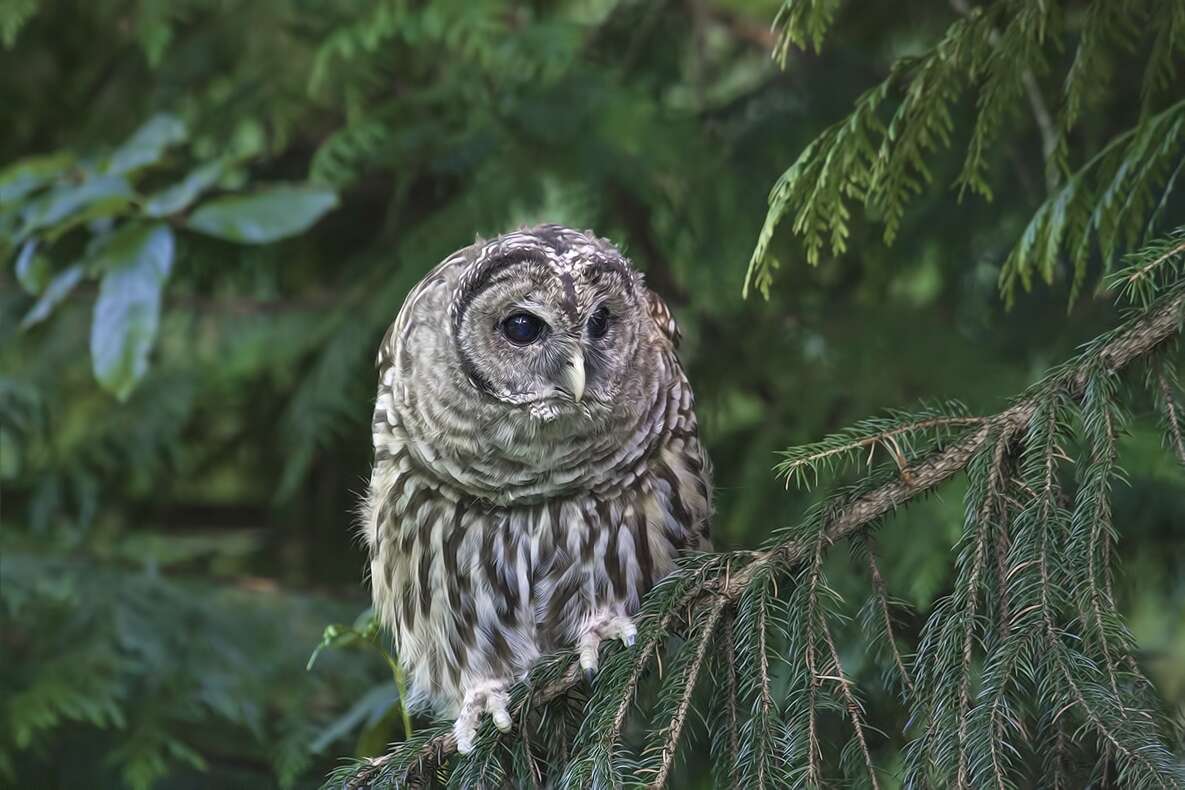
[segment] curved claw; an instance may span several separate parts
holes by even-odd
[[[461,707],[453,726],[458,752],[468,754],[474,749],[480,718],[483,712],[489,714],[498,730],[505,733],[512,727],[512,721],[507,708],[509,698],[504,680],[487,680],[466,689]]]
[[[598,667],[598,653],[601,642],[607,639],[618,639],[631,648],[636,642],[637,628],[628,616],[604,612],[590,617],[578,641],[579,660],[587,681],[591,683],[592,678]]]

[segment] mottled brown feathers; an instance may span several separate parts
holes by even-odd
[[[679,552],[707,549],[711,470],[699,441],[691,391],[675,353],[679,331],[668,309],[612,245],[592,235],[555,225],[512,232],[459,251],[437,266],[410,294],[378,350],[379,386],[373,423],[374,465],[364,509],[363,531],[370,554],[373,601],[409,677],[412,701],[467,720],[475,717],[471,704],[497,711],[499,683],[520,677],[540,654],[563,647],[595,645],[602,633],[628,632],[628,622],[646,591],[671,569]],[[498,322],[513,310],[526,310],[546,322],[547,338],[519,347],[501,335]],[[584,327],[597,308],[610,314],[608,333],[594,338]],[[578,382],[573,364],[584,366]]]

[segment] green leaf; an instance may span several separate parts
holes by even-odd
[[[24,214],[20,236],[24,238],[34,231],[56,224],[76,213],[94,205],[128,201],[134,198],[135,194],[127,180],[121,176],[106,175],[87,179],[77,184],[63,184],[32,201]]]
[[[129,226],[121,231],[102,252],[101,268],[104,272],[95,306],[90,340],[93,369],[98,382],[121,401],[126,399],[147,370],[149,354],[158,329],[162,289],[171,269],[174,251],[173,233],[166,224]]]
[[[39,9],[39,0],[6,0],[0,4],[0,41],[6,49],[12,48],[21,29],[35,14]]]
[[[188,221],[188,226],[195,231],[231,241],[248,244],[263,244],[296,235],[309,228],[326,213],[338,205],[338,198],[334,190],[307,185],[273,186],[248,195],[222,197],[206,202],[195,211]]]
[[[49,278],[49,262],[45,257],[37,254],[38,243],[34,240],[30,240],[23,244],[16,258],[15,269],[17,280],[27,293],[34,295],[39,294],[46,284]]]
[[[49,316],[55,307],[62,302],[83,278],[85,273],[84,267],[79,264],[74,264],[56,275],[49,283],[41,294],[37,302],[24,317],[21,323],[21,328],[26,329],[42,321]]]
[[[144,213],[151,217],[161,217],[176,213],[187,208],[203,193],[219,182],[229,165],[228,160],[220,159],[202,165],[190,173],[181,181],[158,192],[148,198],[144,205]]]
[[[17,202],[32,192],[47,184],[74,163],[74,156],[66,151],[49,155],[33,157],[22,160],[0,171],[0,206]]]
[[[111,154],[105,170],[108,174],[117,175],[131,172],[158,162],[168,148],[185,140],[188,134],[185,124],[181,119],[169,114],[158,114],[147,121],[133,135]]]

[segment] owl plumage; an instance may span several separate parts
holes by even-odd
[[[373,424],[375,462],[362,513],[374,604],[380,620],[393,634],[397,654],[409,680],[409,703],[454,717],[459,749],[470,750],[480,714],[488,711],[501,729],[509,726],[505,689],[543,653],[574,646],[586,671],[596,669],[598,643],[607,637],[633,642],[633,621],[643,595],[672,569],[677,553],[709,548],[710,468],[699,440],[692,393],[676,354],[678,331],[669,311],[614,245],[587,232],[546,224],[464,247],[438,265],[411,291],[378,351],[380,378]]]

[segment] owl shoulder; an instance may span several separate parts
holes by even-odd
[[[400,342],[412,323],[416,314],[427,307],[435,314],[446,308],[448,299],[463,273],[473,261],[469,247],[448,257],[433,268],[409,291],[395,319],[387,329],[380,344],[375,364],[380,370],[392,366],[397,356]],[[442,303],[426,305],[430,301]]]
[[[663,299],[651,289],[646,288],[646,299],[649,312],[659,329],[670,341],[673,347],[677,348],[682,338],[682,333],[671,311]]]

